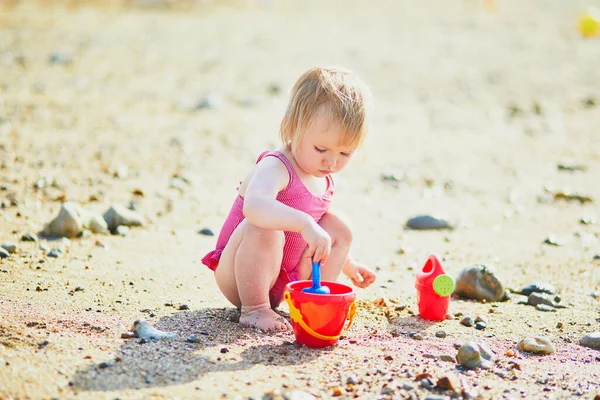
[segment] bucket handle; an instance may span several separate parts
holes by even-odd
[[[332,336],[323,335],[316,332],[311,328],[304,322],[303,317],[299,309],[294,306],[291,300],[291,296],[289,291],[284,291],[284,298],[289,306],[290,314],[290,318],[297,323],[308,333],[314,337],[321,340],[337,340],[350,329],[353,323],[354,318],[356,311],[356,303],[353,301],[350,305],[348,316],[349,322],[348,326],[338,335]]]

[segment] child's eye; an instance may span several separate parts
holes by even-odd
[[[350,157],[351,155],[351,153],[347,152],[341,152],[340,154],[344,157]]]
[[[315,146],[316,147],[314,147],[316,151],[320,153],[324,153],[326,151],[325,149],[321,149]]]

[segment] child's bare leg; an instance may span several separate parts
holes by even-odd
[[[332,246],[330,254],[326,262],[322,267],[321,272],[321,277],[323,281],[329,281],[336,282],[347,260],[352,239],[352,233],[347,223],[339,216],[329,212],[320,219],[319,224],[331,237]],[[312,272],[312,264],[311,260],[303,255],[300,262],[299,271],[301,278],[305,280],[311,278]]]
[[[265,331],[290,329],[289,323],[270,308],[269,292],[279,274],[283,252],[284,237],[283,232],[262,229],[251,224],[247,221],[243,221],[236,229],[232,235],[222,254],[215,274],[215,278],[220,289],[228,300],[241,309],[240,323],[258,328]]]

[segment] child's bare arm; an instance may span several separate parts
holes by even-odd
[[[289,175],[287,170],[283,163],[274,157],[267,157],[258,164],[247,186],[244,197],[244,216],[253,224],[262,228],[285,231],[300,232],[309,221],[310,216],[289,206],[283,204],[275,199],[278,193],[287,186],[289,179]]]
[[[299,232],[308,244],[308,256],[313,258],[315,262],[319,261],[325,262],[331,250],[331,238],[310,215],[283,204],[276,200],[277,193],[287,186],[289,179],[287,168],[276,158],[267,157],[257,165],[246,189],[244,197],[244,215],[250,223],[263,228],[284,231]]]

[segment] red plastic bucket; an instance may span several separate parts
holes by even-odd
[[[352,324],[356,309],[355,299],[356,295],[351,287],[333,282],[320,282],[324,286],[329,287],[331,293],[326,295],[301,292],[303,288],[311,287],[312,281],[307,280],[287,283],[284,294],[284,298],[289,306],[291,321],[297,343],[312,348],[320,348],[335,345],[341,335],[349,330]],[[345,321],[349,320],[348,326],[344,329]]]

